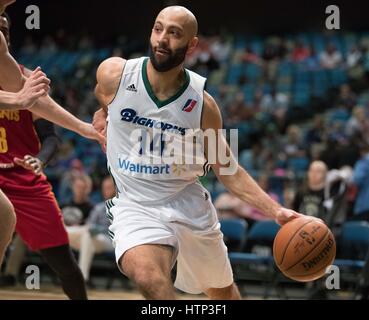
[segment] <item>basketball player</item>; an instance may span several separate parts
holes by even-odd
[[[115,180],[118,192],[117,196],[107,203],[108,215],[112,221],[110,229],[115,246],[116,258],[120,270],[134,281],[144,296],[149,299],[175,299],[175,293],[169,272],[177,259],[177,275],[175,286],[183,291],[194,294],[204,293],[211,299],[239,299],[240,295],[234,282],[231,267],[215,210],[207,190],[197,181],[197,177],[204,173],[201,165],[186,165],[186,169],[179,173],[174,167],[161,167],[159,175],[157,168],[150,167],[150,157],[139,151],[139,155],[132,155],[136,142],[130,139],[131,132],[137,128],[149,131],[160,127],[163,135],[170,131],[174,134],[183,135],[187,129],[222,129],[222,121],[219,109],[215,101],[204,89],[205,79],[183,67],[186,55],[194,50],[198,43],[196,18],[188,9],[178,6],[171,6],[162,10],[157,17],[152,30],[150,41],[150,57],[127,60],[115,57],[104,60],[97,70],[97,85],[95,91],[100,103],[108,111],[107,138],[107,154],[109,170]],[[242,200],[272,217],[281,225],[299,216],[296,212],[283,208],[269,197],[239,165],[234,175],[221,175],[222,164],[218,160],[211,166],[218,178],[228,189]],[[222,144],[226,147],[225,139],[218,137]],[[205,144],[205,155],[210,151]]]
[[[2,143],[0,149],[0,166],[1,170],[0,181],[0,187],[14,206],[17,219],[16,231],[31,250],[38,251],[44,259],[59,277],[63,288],[70,299],[86,299],[87,297],[83,276],[70,249],[68,238],[64,225],[61,213],[50,185],[47,181],[46,176],[42,174],[42,169],[56,154],[59,142],[52,124],[32,113],[33,108],[29,110],[21,110],[9,111],[5,114],[0,114],[0,124]],[[0,28],[9,42],[9,22],[7,16],[3,14],[0,18]],[[30,71],[21,66],[22,73],[27,77],[33,75]]]
[[[104,144],[105,138],[98,134],[91,124],[88,124],[79,120],[66,111],[55,102],[49,96],[39,98],[35,103],[32,110],[33,114],[46,118],[66,128],[74,131],[88,138],[95,139]],[[63,287],[70,298],[77,299],[86,299],[86,294],[84,286],[79,279],[83,279],[78,268],[76,270],[70,263],[70,252],[64,248],[59,252],[59,246],[48,257],[44,254],[50,265],[55,266],[55,269],[63,282]],[[2,32],[0,32],[0,58],[2,62],[0,73],[0,83],[1,87],[8,91],[15,92],[19,91],[22,87],[25,78],[21,74],[20,69],[10,54]],[[2,216],[1,226],[7,229],[1,233],[1,248],[3,252],[8,240],[8,236],[12,233],[15,222],[14,210],[6,197],[2,193],[1,205],[3,210],[12,214],[6,214],[4,220]],[[31,159],[19,159],[19,161],[24,161],[27,166],[31,166],[35,163],[26,163]],[[2,132],[3,146],[7,146],[7,142],[4,137],[6,133]],[[49,206],[56,205],[51,203],[49,198],[44,201],[49,201]],[[43,183],[43,192],[47,189],[45,183]],[[11,119],[14,115],[7,112]],[[58,260],[52,258],[58,256]],[[61,223],[56,220],[55,224]],[[60,241],[60,237],[55,241]],[[27,147],[32,148],[32,146]]]
[[[48,91],[49,80],[45,76],[38,68],[33,75],[25,83],[24,88],[18,87],[17,93],[11,93],[0,90],[0,110],[3,109],[26,108],[31,106],[40,96],[45,95]],[[1,265],[6,248],[10,241],[15,227],[16,219],[13,206],[0,189],[0,267]],[[0,79],[7,76],[1,73],[4,71],[3,66],[7,67],[10,66],[16,67],[15,63],[8,53],[3,34],[0,31],[0,54],[2,63],[0,69]],[[6,7],[16,0],[0,0],[0,14],[2,14]],[[20,82],[20,72],[13,74],[15,80]],[[19,78],[17,80],[16,78],[18,74]]]

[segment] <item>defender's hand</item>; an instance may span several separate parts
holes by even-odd
[[[28,79],[27,78],[23,87],[17,94],[17,101],[21,109],[27,109],[33,106],[33,105],[37,100],[39,98],[47,95],[50,89],[49,85],[50,81],[46,76],[41,70],[38,66],[32,73]]]
[[[29,155],[25,155],[23,159],[17,158],[15,157],[13,160],[16,164],[28,170],[31,170],[34,174],[39,175],[41,175],[43,167],[44,166],[41,160],[35,157]]]

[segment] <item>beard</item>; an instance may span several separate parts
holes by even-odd
[[[188,44],[185,46],[177,49],[173,51],[168,48],[164,47],[159,47],[159,48],[167,51],[168,53],[167,58],[162,60],[161,62],[157,61],[156,57],[155,56],[155,52],[153,47],[150,42],[149,47],[149,54],[150,60],[155,70],[159,72],[166,72],[176,67],[182,63],[184,62],[188,48]]]

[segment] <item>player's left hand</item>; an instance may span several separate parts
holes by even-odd
[[[297,212],[293,210],[281,207],[277,212],[275,221],[279,224],[282,225],[296,218],[304,216],[304,215]]]
[[[42,173],[43,166],[43,162],[39,159],[35,157],[29,155],[25,155],[23,159],[18,158],[16,157],[13,159],[14,163],[28,170],[31,170],[34,174],[39,175]]]

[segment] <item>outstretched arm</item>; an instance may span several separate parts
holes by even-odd
[[[60,126],[73,131],[87,138],[96,140],[100,143],[105,143],[105,138],[95,130],[91,124],[85,122],[80,120],[66,110],[53,100],[50,96],[46,95],[46,96],[39,98],[29,110],[35,115],[39,117],[39,118],[43,118],[56,124]],[[26,77],[31,76],[31,71],[26,69],[24,70]]]
[[[46,96],[39,99],[30,110],[33,113],[40,117],[50,121],[56,124],[65,128],[73,131],[87,138],[96,140],[101,143],[105,143],[105,138],[96,131],[91,124],[85,122],[80,120],[66,110],[53,100],[50,96]]]
[[[215,163],[210,163],[219,181],[221,181],[228,190],[243,201],[258,209],[266,215],[276,220],[278,224],[283,224],[301,215],[297,212],[284,208],[270,197],[267,193],[263,191],[251,176],[236,162],[224,137],[217,131],[222,128],[222,118],[218,107],[215,101],[206,91],[204,94],[204,106],[202,122],[202,129],[205,130],[209,129],[216,130],[216,138],[215,145],[208,146],[206,140],[205,145],[205,152],[208,159],[213,158]],[[209,152],[214,152],[218,153],[217,148],[221,143],[223,147],[218,149],[227,150],[227,153],[230,157],[230,163],[223,165],[219,159],[219,154],[215,154],[213,157],[209,157]],[[237,168],[233,174],[224,174],[221,169],[229,168],[231,167]]]

